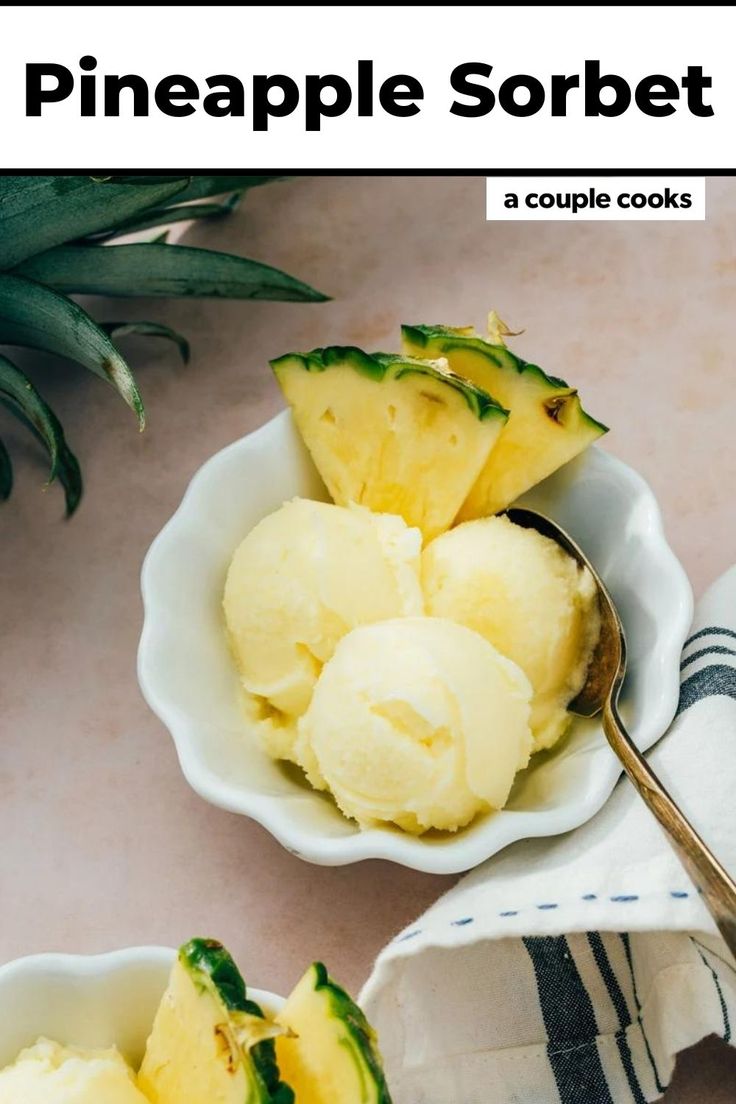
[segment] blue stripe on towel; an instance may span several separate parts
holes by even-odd
[[[724,1027],[723,1032],[723,1038],[726,1043],[731,1042],[731,1028],[728,1010],[722,988],[717,974],[715,970],[708,961],[703,952],[708,949],[691,936],[691,940],[695,946],[698,953],[704,964],[711,974],[713,979],[719,1001],[722,1014]]]
[[[616,1034],[616,1043],[632,1096],[636,1104],[646,1104],[646,1099],[643,1093],[636,1074],[626,1032],[632,1020],[625,997],[612,967],[601,935],[597,932],[588,932],[587,936],[595,961],[605,985],[619,1021],[619,1030]]]
[[[687,647],[696,640],[708,635],[724,635],[736,639],[736,631],[724,627],[714,626],[710,626],[702,629],[691,635],[685,642],[683,647]]]
[[[677,711],[678,715],[697,702],[707,697],[724,695],[736,699],[736,668],[720,664],[714,664],[703,668],[684,680],[681,686],[679,703]]]
[[[706,655],[715,654],[736,656],[736,649],[731,648],[724,645],[713,645],[699,649],[681,661],[681,670]]]
[[[623,944],[626,958],[630,973],[635,1003],[637,1011],[637,1016],[648,1057],[652,1068],[656,1086],[658,1092],[663,1093],[666,1087],[660,1080],[657,1068],[649,1042],[645,1032],[641,1014],[642,1010],[637,988],[630,943],[630,937],[628,933],[620,933],[620,937]]]
[[[562,936],[523,937],[523,942],[534,967],[540,1005],[548,1040],[547,1052],[562,1104],[614,1104],[607,1083],[596,1042],[598,1029],[592,1002],[578,971],[566,938]]]

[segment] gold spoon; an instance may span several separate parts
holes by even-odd
[[[626,672],[626,645],[623,627],[615,606],[604,584],[584,554],[566,532],[550,519],[532,510],[513,507],[507,511],[508,518],[517,525],[534,530],[555,541],[579,563],[589,569],[597,585],[601,620],[600,638],[583,688],[569,706],[571,712],[584,717],[592,717],[602,710],[602,725],[608,741],[631,781],[668,836],[671,844],[700,893],[730,951],[736,958],[736,883],[719,862],[661,783],[626,731],[618,712],[617,703]]]

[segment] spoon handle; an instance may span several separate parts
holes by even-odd
[[[716,858],[659,780],[647,761],[633,743],[620,718],[614,701],[609,697],[603,711],[603,728],[610,745],[621,762],[629,778],[664,830],[683,865],[700,893],[732,955],[736,956],[736,883]]]

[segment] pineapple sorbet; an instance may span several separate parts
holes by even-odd
[[[532,746],[529,722],[531,687],[523,671],[477,633],[451,620],[413,616],[357,628],[340,642],[317,683],[310,706],[298,724],[297,757],[315,788],[330,790],[343,812],[365,826],[391,822],[415,834],[431,828],[454,830],[470,822],[480,812],[500,808],[506,803],[516,772],[527,764]]]
[[[42,1038],[36,1045],[23,1051],[13,1064],[0,1071],[0,1104],[147,1104],[146,1097],[137,1089],[133,1072],[116,1049],[92,1051],[66,1047]]]
[[[436,538],[423,550],[422,576],[427,612],[434,616],[451,618],[474,630],[525,671],[533,687],[531,724],[536,750],[554,745],[571,721],[566,707],[582,687],[600,629],[595,582],[588,570],[579,566],[556,542],[501,516],[468,521]]]
[[[347,507],[296,498],[262,520],[240,544],[229,567],[224,594],[224,610],[232,650],[241,675],[249,716],[258,721],[266,746],[274,757],[292,759],[297,718],[307,709],[317,678],[343,636],[359,625],[396,617],[422,614],[423,602],[419,578],[421,535],[397,516],[373,513],[360,505]]]

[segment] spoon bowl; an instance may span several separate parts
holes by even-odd
[[[556,542],[577,562],[588,569],[596,582],[601,623],[599,637],[589,666],[585,683],[577,695],[569,704],[568,709],[576,715],[589,718],[601,712],[616,680],[620,689],[626,673],[626,647],[624,629],[615,605],[604,583],[582,550],[562,528],[543,514],[524,508],[513,508],[506,511],[510,520],[521,527],[533,529]]]

